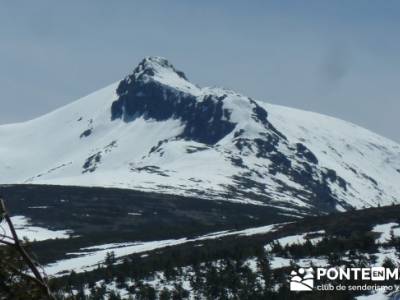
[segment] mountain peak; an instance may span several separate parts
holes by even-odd
[[[131,74],[135,76],[135,79],[150,77],[164,77],[173,76],[171,77],[177,76],[182,79],[187,81],[187,77],[182,71],[178,70],[166,59],[162,57],[156,56],[148,56],[143,59],[134,70],[133,74]]]
[[[117,89],[118,98],[111,105],[111,120],[120,119],[130,122],[140,117],[161,121],[165,121],[169,119],[180,120],[184,127],[179,137],[210,145],[216,143],[233,130],[236,124],[230,120],[230,110],[224,107],[223,102],[227,95],[217,95],[213,93],[207,93],[187,80],[183,72],[179,71],[163,57],[146,57],[139,64],[131,75],[121,81]]]
[[[144,58],[136,67],[131,74],[124,78],[120,83],[116,91],[119,97],[130,93],[131,98],[133,93],[139,96],[146,90],[152,90],[156,89],[161,90],[169,90],[175,93],[181,93],[193,95],[198,95],[201,91],[198,87],[190,82],[182,71],[178,70],[165,58],[156,56],[150,56]]]
[[[165,67],[170,67],[172,66],[166,58],[158,56],[146,56],[142,61],[142,63],[149,63],[158,64]]]

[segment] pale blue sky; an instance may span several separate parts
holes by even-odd
[[[0,3],[0,124],[25,120],[38,116],[120,79],[130,72],[144,56],[157,55],[167,57],[178,69],[182,69],[193,82],[202,85],[219,85],[234,89],[260,100],[324,113],[356,123],[400,142],[399,118],[400,108],[399,92],[400,70],[400,2],[394,1],[180,1],[23,1],[17,0]]]

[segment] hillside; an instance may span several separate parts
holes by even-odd
[[[7,199],[7,206],[14,216],[21,237],[26,235],[31,241],[29,248],[43,265],[46,273],[51,276],[52,289],[63,294],[75,293],[78,299],[83,299],[83,292],[95,299],[101,295],[118,299],[117,294],[126,299],[133,294],[138,299],[158,299],[164,294],[163,299],[194,299],[195,295],[203,299],[223,299],[226,292],[241,299],[338,299],[357,299],[363,295],[371,297],[365,299],[386,299],[383,294],[368,293],[364,291],[352,292],[294,293],[288,291],[288,278],[290,271],[296,267],[321,266],[396,266],[398,261],[400,214],[400,206],[379,207],[298,219],[284,215],[267,207],[223,201],[213,201],[170,195],[113,189],[52,186],[28,185],[2,187],[0,191]],[[397,286],[395,282],[385,281],[381,285]]]

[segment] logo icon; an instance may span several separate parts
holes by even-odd
[[[311,268],[305,269],[300,267],[297,271],[293,270],[290,275],[290,290],[293,291],[312,291],[314,287],[314,270]]]
[[[384,281],[385,279],[385,273],[386,269],[383,267],[372,267],[371,270],[371,280],[374,281]]]

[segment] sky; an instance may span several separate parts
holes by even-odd
[[[191,81],[201,86],[221,86],[233,89],[253,98],[273,103],[322,113],[349,121],[400,142],[399,118],[400,108],[399,86],[400,80],[400,1],[370,1],[366,0],[338,1],[233,1],[176,1],[108,1],[104,0],[88,1],[24,1],[17,0],[0,2],[0,124],[23,121],[37,117],[121,79],[131,72],[143,57],[153,55],[166,57],[176,68],[183,70]]]

